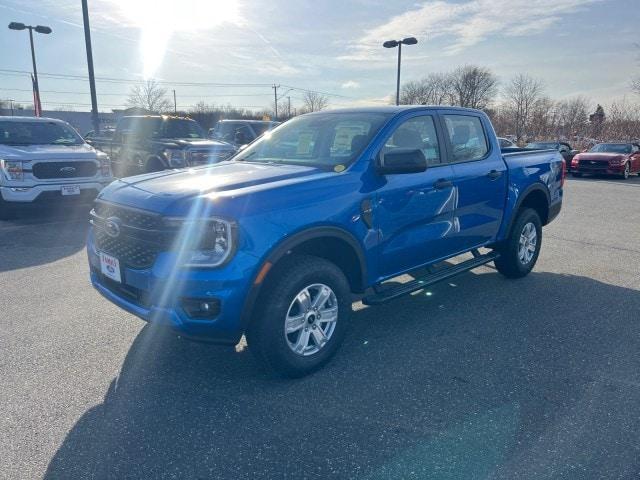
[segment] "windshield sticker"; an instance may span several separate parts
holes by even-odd
[[[334,167],[334,171],[337,173],[339,173],[345,170],[345,166],[341,164],[339,164]]]

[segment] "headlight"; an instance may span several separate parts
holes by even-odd
[[[106,155],[98,155],[98,159],[100,163],[100,172],[102,176],[111,176],[110,161],[109,157]]]
[[[169,226],[179,227],[179,231],[173,248],[178,251],[180,263],[186,267],[218,267],[227,261],[233,253],[235,246],[236,225],[229,221],[217,218],[200,220],[178,219],[165,219],[165,223]]]
[[[23,166],[23,162],[19,161],[14,161],[0,160],[0,165],[8,180],[14,180],[21,181],[24,179]]]
[[[175,167],[182,167],[186,165],[186,154],[185,150],[175,149],[164,149],[163,153],[165,157],[168,161],[170,166]]]

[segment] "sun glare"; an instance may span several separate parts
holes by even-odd
[[[163,60],[171,38],[174,33],[200,31],[210,29],[224,23],[241,24],[241,17],[239,13],[239,4],[237,0],[182,0],[178,2],[174,0],[114,0],[118,7],[127,20],[139,27],[141,31],[140,44],[140,52],[143,62],[143,74],[145,79],[153,77]]]

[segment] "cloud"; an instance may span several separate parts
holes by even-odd
[[[388,39],[398,39],[414,35],[422,42],[438,38],[446,44],[443,54],[452,55],[492,37],[522,36],[542,33],[558,23],[562,17],[601,0],[471,0],[460,2],[437,0],[419,4],[415,8],[393,17],[387,22],[368,30],[356,44],[355,53],[338,58],[341,60],[370,61],[380,57],[381,42]]]
[[[346,89],[356,89],[360,87],[360,83],[356,81],[352,80],[348,80],[341,85],[341,88]]]

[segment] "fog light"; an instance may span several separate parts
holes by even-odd
[[[212,319],[218,316],[220,312],[220,302],[218,299],[204,298],[182,298],[182,308],[189,317],[203,319]]]

